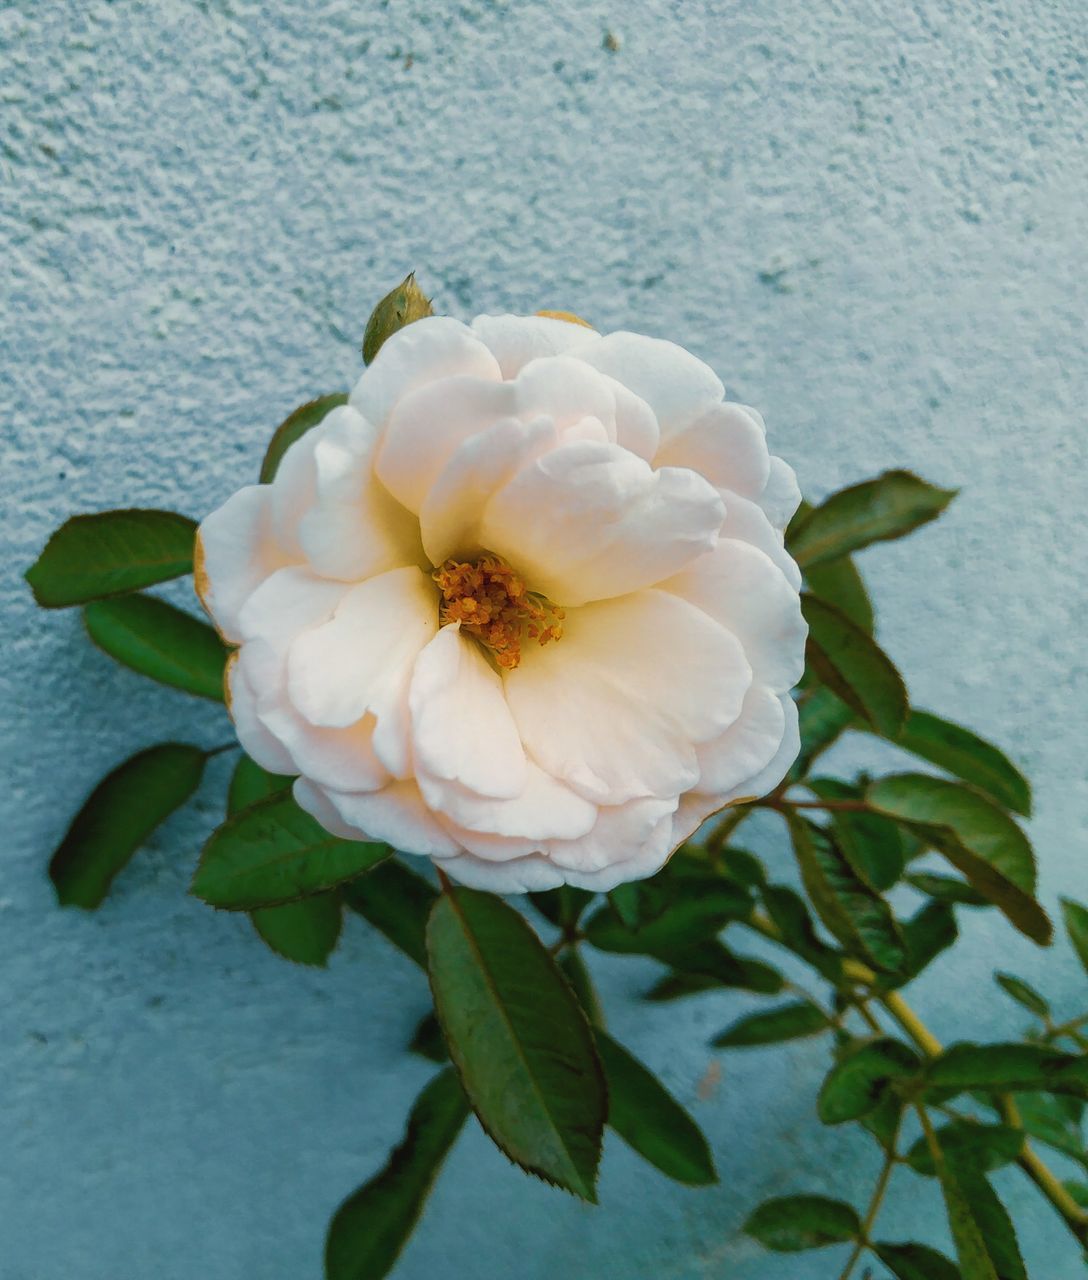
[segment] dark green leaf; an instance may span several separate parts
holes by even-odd
[[[559,967],[575,994],[587,1018],[593,1026],[604,1027],[604,1014],[595,988],[581,951],[578,946],[569,946],[560,953],[557,962]]]
[[[215,631],[197,618],[157,598],[141,594],[91,602],[84,607],[84,620],[91,639],[112,658],[135,671],[161,683],[201,697],[220,701],[224,698],[223,677],[227,651]]]
[[[831,834],[792,813],[788,821],[802,878],[811,900],[824,924],[842,944],[858,953],[878,970],[893,973],[903,972],[907,959],[905,942],[888,904],[856,876]]]
[[[440,1071],[421,1093],[410,1114],[404,1138],[383,1169],[344,1202],[333,1217],[326,1240],[325,1273],[327,1280],[377,1280],[389,1274],[416,1224],[439,1169],[464,1124],[469,1108],[453,1068]]]
[[[637,928],[642,918],[642,897],[639,884],[635,882],[629,882],[617,886],[608,893],[609,902],[616,916],[631,930]]]
[[[551,923],[560,929],[573,930],[577,924],[586,908],[595,896],[592,892],[567,885],[558,888],[529,894],[530,899],[536,909]]]
[[[757,856],[744,849],[730,846],[722,850],[723,873],[730,879],[747,889],[759,889],[766,881],[766,874],[763,864]]]
[[[241,755],[232,775],[227,798],[227,813],[231,815],[273,795],[291,788],[291,777],[269,773],[247,756]]]
[[[1072,1181],[1068,1180],[1062,1183],[1064,1188],[1077,1205],[1088,1210],[1088,1184],[1080,1181]]]
[[[1008,1213],[988,1181],[970,1161],[964,1162],[950,1151],[947,1155],[947,1164],[957,1179],[960,1191],[977,1225],[998,1280],[1028,1280],[1014,1228]]]
[[[924,1245],[912,1243],[904,1244],[879,1242],[872,1247],[880,1260],[892,1273],[896,1280],[961,1280],[961,1274],[956,1266],[942,1254]]]
[[[1060,898],[1064,924],[1070,941],[1084,969],[1088,973],[1088,909],[1069,898]]]
[[[1010,974],[998,972],[993,975],[998,985],[1014,1000],[1031,1012],[1044,1019],[1050,1015],[1050,1006],[1046,999],[1025,981]]]
[[[38,560],[25,575],[38,604],[44,607],[65,607],[111,596],[119,595],[192,573],[196,528],[195,522],[174,512],[145,509],[126,509],[73,517],[53,533]]]
[[[1016,1161],[1022,1150],[1024,1141],[1023,1132],[1004,1124],[993,1125],[957,1120],[947,1124],[937,1131],[939,1145],[947,1157],[962,1165],[972,1164],[982,1172],[991,1171]],[[905,1159],[915,1172],[928,1177],[936,1176],[937,1172],[927,1140],[923,1135],[912,1145]]]
[[[876,542],[898,538],[939,516],[956,494],[956,490],[943,490],[906,471],[895,470],[835,493],[803,519],[790,527],[788,541],[791,553],[803,569],[852,553]]]
[[[763,888],[761,896],[782,943],[833,983],[838,983],[842,974],[842,955],[819,938],[804,900],[790,888],[780,885],[768,885]]]
[[[674,967],[675,972],[667,975],[648,991],[645,998],[655,1001],[665,1001],[708,990],[726,988],[745,990],[766,995],[775,995],[784,987],[784,979],[778,971],[763,962],[735,954],[721,942],[713,939],[670,949],[667,957],[656,956]]]
[[[444,1063],[449,1059],[448,1049],[440,1025],[433,1011],[426,1014],[419,1023],[408,1047],[410,1051],[436,1063]]]
[[[448,890],[437,899],[426,928],[429,972],[438,1017],[470,1102],[484,1127],[499,1147],[523,1168],[592,1202],[607,1102],[603,1073],[586,1017],[551,957],[524,919],[499,897],[460,888]]]
[[[342,924],[342,905],[336,893],[323,893],[278,906],[259,908],[252,911],[251,918],[257,933],[273,951],[294,962],[316,966],[324,966],[339,940]]]
[[[894,821],[875,813],[838,811],[831,814],[831,821],[839,847],[856,874],[871,888],[879,892],[889,890],[901,877],[906,859],[901,830]],[[829,778],[818,778],[807,781],[806,786],[821,799],[833,801],[862,799],[862,789],[856,785]]]
[[[231,910],[246,910],[283,903],[326,890],[360,875],[390,854],[387,845],[350,841],[333,836],[297,805],[290,793],[277,793],[235,814],[214,832],[205,846],[190,891],[210,905]]]
[[[909,1078],[919,1073],[920,1063],[916,1054],[905,1044],[888,1036],[863,1043],[852,1049],[831,1069],[821,1088],[817,1105],[818,1118],[825,1124],[833,1125],[859,1119],[877,1106],[893,1081]]]
[[[804,574],[810,591],[821,599],[836,607],[864,631],[872,635],[874,624],[874,615],[872,605],[860,574],[852,560],[847,556],[809,568]]]
[[[1050,942],[1051,928],[1048,918],[1033,896],[1035,883],[1035,860],[1029,841],[1014,820],[985,797],[960,784],[925,775],[905,774],[882,779],[869,786],[866,799],[874,809],[918,829],[967,879],[974,888],[1001,909],[1013,925],[1037,942]]]
[[[192,795],[201,780],[206,759],[205,752],[194,746],[169,742],[140,752],[107,775],[97,786],[74,819],[50,862],[49,873],[61,905],[74,905],[93,910],[103,902],[112,881],[150,834]]]
[[[898,745],[972,785],[1002,806],[1026,816],[1031,813],[1031,788],[1027,780],[999,749],[979,737],[964,727],[927,712],[911,709],[897,741]]]
[[[852,709],[828,688],[816,686],[804,694],[799,703],[799,727],[801,746],[798,759],[791,771],[791,777],[798,781],[806,776],[818,756],[832,745],[848,727],[857,727],[858,723]]]
[[[906,689],[896,668],[872,638],[839,610],[808,593],[802,595],[803,612],[809,625],[807,652],[809,662],[821,682],[881,734],[894,740],[900,732],[908,710]]]
[[[345,903],[362,916],[400,950],[422,967],[426,969],[426,952],[425,937],[427,919],[437,895],[431,885],[397,858],[391,858],[377,866],[365,876],[351,882],[343,891]]]
[[[952,1046],[931,1062],[927,1074],[928,1083],[937,1089],[958,1091],[967,1090],[1003,1091],[1018,1090],[1039,1090],[1056,1093],[1069,1093],[1082,1098],[1088,1096],[1088,1058],[1062,1053],[1040,1045],[1017,1043],[978,1044],[964,1042]]]
[[[813,1195],[797,1195],[769,1200],[759,1206],[744,1225],[743,1231],[774,1252],[796,1252],[854,1240],[860,1235],[861,1225],[855,1210],[845,1203]]]
[[[283,457],[291,446],[311,429],[320,424],[332,409],[347,404],[348,397],[340,392],[318,398],[299,407],[277,428],[267,448],[260,472],[259,479],[262,484],[270,483],[274,478]]]
[[[710,1185],[718,1180],[706,1139],[687,1111],[668,1093],[657,1078],[622,1046],[601,1030],[595,1035],[608,1086],[608,1123],[637,1153],[673,1180],[693,1186]]]
[[[679,948],[686,949],[693,942],[714,937],[728,921],[746,918],[751,909],[751,897],[743,888],[719,877],[680,877],[669,883],[669,898],[662,898],[656,914],[649,914],[644,907],[628,916],[637,922],[632,926],[624,921],[611,901],[591,916],[585,926],[586,939],[599,949],[629,954],[655,955],[667,959]]]
[[[895,1152],[904,1109],[904,1100],[892,1091],[887,1089],[874,1108],[859,1118],[859,1124],[874,1137],[886,1153]]]
[[[917,872],[906,875],[905,879],[912,887],[938,901],[950,904],[974,907],[987,907],[991,905],[986,898],[964,881],[956,877],[940,874],[924,872]]]
[[[1086,1152],[1082,1126],[1082,1101],[1077,1098],[1039,1093],[1016,1093],[1014,1099],[1021,1125],[1031,1137],[1073,1158],[1088,1168],[1088,1156]]]
[[[712,1046],[720,1048],[759,1046],[779,1043],[820,1034],[830,1029],[828,1019],[818,1007],[806,1001],[800,1001],[743,1016],[711,1041]]]
[[[906,945],[907,959],[903,975],[882,981],[881,987],[894,989],[917,977],[939,955],[956,941],[958,933],[954,912],[946,903],[930,902],[917,911],[910,919],[901,923],[901,930]]]

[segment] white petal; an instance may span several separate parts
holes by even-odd
[[[700,769],[699,790],[716,795],[729,792],[744,780],[758,775],[773,759],[782,741],[785,730],[785,715],[781,699],[761,684],[753,684],[748,691],[739,718],[721,736],[699,746],[697,752]]]
[[[297,561],[305,557],[298,535],[301,519],[314,502],[316,473],[314,462],[314,449],[322,434],[323,423],[312,428],[290,446],[280,460],[273,480],[270,485],[271,525],[287,559]]]
[[[196,582],[201,599],[225,639],[236,643],[239,639],[238,616],[242,606],[260,583],[288,561],[276,538],[271,517],[272,492],[270,486],[254,485],[242,488],[202,522],[197,537],[198,552]]]
[[[757,500],[773,526],[780,531],[784,530],[796,511],[801,501],[801,494],[794,470],[780,458],[772,456],[770,462],[770,473],[766,487]]]
[[[531,422],[508,420],[479,433],[460,445],[439,474],[423,503],[419,520],[424,549],[432,564],[439,565],[453,555],[470,556],[480,549],[479,524],[481,514],[493,493],[504,484],[524,465],[558,443],[555,429],[549,420],[541,418]]]
[[[630,389],[612,377],[601,375],[610,386],[616,401],[615,428],[616,443],[650,462],[657,453],[660,441],[660,431],[656,416],[650,406]]]
[[[334,409],[311,435],[316,436],[313,451],[314,482],[312,499],[299,527],[299,544],[315,571],[327,577],[357,581],[403,565],[419,563],[422,557],[417,523],[413,516],[394,500],[372,474],[377,431],[349,405]]]
[[[807,627],[801,612],[799,596],[768,557],[747,543],[724,538],[717,547],[661,586],[693,603],[739,638],[756,679],[777,693],[790,689],[800,678],[804,669],[804,652]]]
[[[553,449],[524,468],[490,500],[480,523],[481,543],[509,560],[535,589],[565,607],[626,594],[664,579],[714,545],[723,516],[723,503],[714,489],[695,473],[681,469],[652,470],[646,462],[616,445],[580,442]]]
[[[292,757],[285,747],[261,722],[257,713],[257,696],[248,680],[237,656],[232,656],[227,665],[226,678],[229,711],[238,739],[246,753],[261,767],[274,773],[290,775],[296,772]]]
[[[293,785],[293,795],[299,806],[313,817],[328,831],[339,838],[358,841],[370,841],[372,837],[344,820],[332,803],[326,791],[303,777],[299,777]]]
[[[290,753],[295,767],[288,772],[303,774],[317,785],[343,791],[364,791],[377,790],[392,781],[390,774],[376,755],[373,744],[376,719],[370,714],[354,725],[340,729],[321,728],[311,725],[284,703],[260,708],[258,719]]]
[[[767,449],[764,429],[741,405],[728,403],[715,405],[689,426],[670,436],[660,449],[655,460],[655,466],[683,466],[696,471],[718,488],[725,488],[750,498],[758,498],[765,488],[770,474],[770,457]]]
[[[425,804],[414,780],[396,781],[379,791],[367,793],[344,793],[330,790],[326,793],[340,819],[359,833],[356,838],[384,841],[401,851],[435,857],[451,857],[461,851],[458,845],[442,827]]]
[[[606,336],[599,342],[578,351],[579,357],[621,382],[649,405],[658,419],[662,441],[696,419],[724,397],[724,386],[710,367],[683,348],[673,343],[627,332],[616,332]]]
[[[722,798],[725,804],[739,799],[758,798],[774,790],[784,779],[800,751],[799,721],[797,704],[789,694],[783,694],[780,700],[785,714],[785,723],[782,741],[775,755],[767,766],[756,775],[740,783]]]
[[[272,647],[277,657],[283,658],[294,639],[302,632],[327,622],[348,590],[343,583],[331,581],[317,577],[304,566],[292,565],[274,572],[253,592],[238,615],[239,633],[242,641],[262,640]]]
[[[661,817],[639,845],[634,847],[629,858],[609,864],[595,871],[587,870],[566,870],[565,881],[574,886],[597,892],[608,892],[619,884],[644,879],[656,874],[667,861],[675,847],[672,837],[672,813]]]
[[[527,783],[527,766],[519,735],[505,698],[502,680],[485,659],[478,643],[460,634],[460,624],[445,625],[418,656],[411,679],[409,698],[413,752],[418,772],[443,782],[456,784],[480,796],[508,800],[521,794]]]
[[[402,505],[418,515],[437,477],[459,446],[471,437],[503,421],[517,418],[517,397],[512,385],[472,376],[453,376],[423,385],[403,397],[392,412],[376,456],[375,467],[379,480]]]
[[[420,772],[418,779],[425,801],[440,817],[445,819],[458,840],[471,851],[485,858],[517,856],[539,850],[543,842],[552,839],[572,839],[590,832],[597,818],[598,808],[530,762],[522,791],[512,799],[488,798]]]
[[[785,549],[781,531],[773,527],[763,510],[755,503],[739,496],[728,490],[722,490],[721,495],[725,503],[726,515],[720,533],[721,538],[735,539],[751,543],[766,554],[782,572],[795,591],[800,589],[802,579],[800,571],[793,559]]]
[[[412,667],[419,652],[437,631],[437,596],[433,585],[419,569],[402,567],[350,588],[330,621],[298,637],[288,658],[288,684],[291,702],[312,724],[339,729],[354,724],[370,710],[378,720],[373,745],[380,759],[394,776],[403,776],[409,762],[407,694]]]
[[[588,346],[600,337],[595,331],[582,325],[547,317],[503,315],[479,315],[472,321],[471,330],[488,348],[498,362],[504,378],[513,379],[527,363],[538,358],[562,354],[570,350]]]
[[[674,849],[690,839],[699,829],[707,819],[726,806],[720,795],[703,792],[691,791],[682,796],[678,807],[672,821],[671,843]]]
[[[499,894],[516,894],[540,891],[560,886],[565,880],[563,873],[543,855],[536,854],[502,861],[486,860],[464,852],[460,856],[443,859],[442,868],[450,877],[466,887]]]
[[[524,651],[521,666],[504,674],[507,697],[527,753],[545,770],[591,800],[615,805],[639,796],[673,797],[695,784],[698,774],[693,744],[717,736],[737,718],[752,674],[737,640],[697,608],[668,593],[652,590],[570,611],[564,635],[558,642]]]
[[[379,429],[383,428],[394,406],[412,390],[434,380],[461,374],[498,381],[502,377],[497,363],[484,344],[461,322],[449,317],[434,316],[417,321],[403,328],[386,340],[374,361],[361,376],[350,396],[350,404]]]
[[[519,417],[526,420],[545,415],[560,429],[574,425],[591,416],[606,426],[610,442],[615,442],[616,396],[612,388],[617,384],[580,360],[567,355],[533,360],[522,369],[513,383]]]
[[[639,799],[617,806],[601,807],[592,830],[576,840],[549,840],[547,854],[565,870],[585,873],[602,871],[611,866],[630,861],[661,836],[661,824],[668,828],[677,805],[677,797],[669,799]]]

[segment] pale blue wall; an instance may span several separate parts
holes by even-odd
[[[760,406],[811,495],[899,464],[966,491],[942,526],[866,557],[885,637],[921,705],[938,706],[1006,744],[1036,779],[1043,891],[1088,895],[1085,849],[1085,373],[1086,43],[1082,0],[930,0],[588,3],[584,0],[76,2],[25,0],[0,8],[0,330],[4,508],[0,941],[0,1280],[317,1280],[324,1222],[337,1200],[379,1163],[428,1068],[401,1050],[427,999],[419,973],[354,920],[328,974],[297,971],[264,951],[242,920],[212,913],[183,892],[199,841],[218,813],[220,777],[137,858],[97,916],[56,910],[43,867],[79,795],[124,754],[174,732],[210,744],[224,734],[215,710],[147,685],[89,649],[75,614],[37,614],[19,576],[52,528],[71,512],[123,504],[172,505],[199,515],[253,476],[267,432],[298,401],[348,385],[369,305],[411,265],[448,312],[572,307],[599,323],[672,335],[712,361],[737,397]],[[824,1185],[863,1197],[875,1164],[864,1139],[817,1126],[810,1103],[825,1062],[820,1046],[729,1058],[713,1101],[697,1100],[707,1038],[745,1005],[730,994],[649,1010],[634,1001],[652,966],[618,961],[604,967],[616,1032],[659,1069],[712,1135],[724,1182],[701,1194],[675,1187],[610,1143],[597,1211],[517,1175],[477,1132],[463,1138],[400,1275],[468,1280],[819,1280],[842,1264],[833,1253],[773,1260],[737,1234],[747,1209],[772,1192]],[[974,918],[957,976],[927,979],[917,997],[939,1034],[1001,1035],[1021,1022],[987,977],[996,962],[1046,982],[1063,1012],[1083,1008],[1088,986],[1065,948],[1046,958],[996,920]],[[1001,1175],[1038,1280],[1080,1276],[1076,1252],[1016,1172]],[[888,1235],[932,1230],[940,1214],[933,1191],[905,1175],[884,1220]]]

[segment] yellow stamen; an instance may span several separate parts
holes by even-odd
[[[449,559],[432,573],[442,595],[440,618],[442,625],[458,621],[463,631],[473,636],[488,649],[499,667],[511,671],[520,664],[522,643],[527,636],[542,645],[562,637],[565,611],[537,593],[529,591],[524,582],[506,562],[494,554],[486,553],[474,562]]]

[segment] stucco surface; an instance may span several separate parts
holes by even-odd
[[[0,388],[3,481],[0,970],[0,1279],[16,1280],[318,1280],[324,1223],[337,1201],[380,1164],[429,1068],[402,1049],[427,1001],[421,975],[355,919],[327,973],[298,970],[268,954],[244,921],[206,909],[184,894],[199,841],[218,815],[227,762],[218,760],[197,803],[155,835],[96,915],[57,910],[43,868],[77,801],[112,763],[168,735],[211,744],[224,738],[222,712],[149,685],[89,648],[76,613],[39,614],[19,574],[67,514],[122,505],[167,505],[199,516],[254,476],[267,434],[297,402],[350,384],[369,306],[411,266],[449,313],[570,307],[600,324],[673,336],[712,362],[735,397],[759,405],[810,496],[903,465],[965,491],[938,527],[865,556],[884,640],[906,673],[917,704],[947,712],[1006,745],[1035,780],[1044,897],[1088,896],[1085,694],[1085,238],[1088,43],[1081,0],[685,3],[566,0],[280,0],[276,3],[25,0],[0,7]],[[465,1132],[398,1274],[407,1279],[813,1280],[839,1272],[839,1253],[771,1258],[738,1234],[745,1215],[766,1194],[823,1187],[863,1203],[876,1163],[863,1136],[820,1129],[811,1109],[826,1050],[812,1044],[724,1058],[718,1087],[698,1092],[712,1059],[705,1041],[749,1003],[729,993],[649,1009],[636,1001],[654,966],[616,960],[600,966],[616,1034],[656,1067],[711,1134],[723,1183],[700,1193],[673,1186],[610,1139],[597,1210],[518,1175],[478,1132]],[[1022,1018],[988,980],[996,964],[1041,983],[1064,1015],[1083,1009],[1088,986],[1064,944],[1043,955],[996,918],[969,916],[955,978],[945,966],[919,984],[915,999],[940,1036],[1016,1033]],[[1075,1249],[1016,1171],[1002,1174],[1033,1278],[1067,1280],[1083,1273]],[[943,1239],[935,1190],[900,1172],[882,1225],[886,1237]],[[839,760],[876,761],[870,744],[845,742]],[[782,855],[770,820],[746,838]]]

